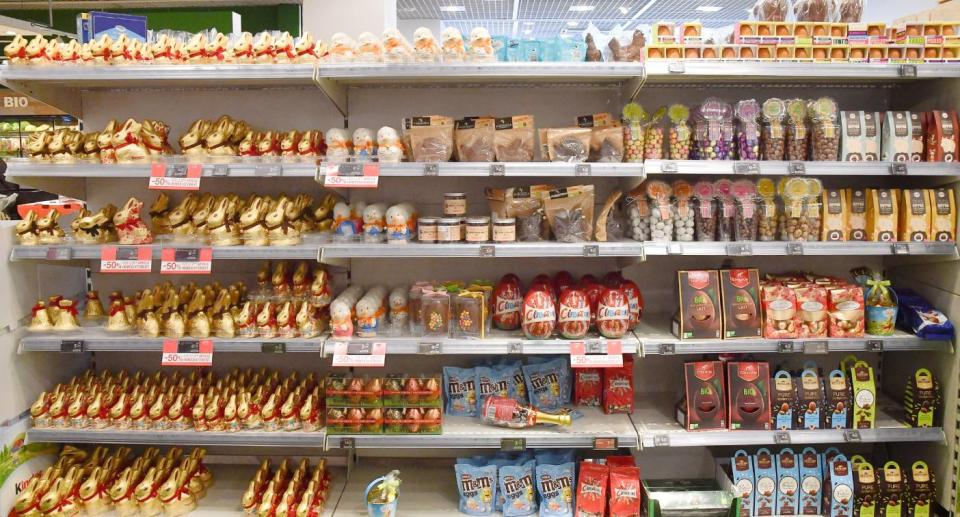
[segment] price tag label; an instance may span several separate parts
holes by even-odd
[[[599,245],[584,245],[583,250],[583,257],[595,257],[599,256]]]
[[[803,255],[804,251],[803,244],[798,242],[793,243],[788,243],[786,246],[786,251],[787,255]]]
[[[224,177],[229,176],[230,168],[228,164],[214,164],[211,172],[211,176],[216,177]]]
[[[908,175],[908,171],[907,164],[902,162],[897,162],[890,165],[890,171],[891,175],[900,176],[904,176]]]
[[[667,68],[669,73],[681,74],[685,73],[685,63],[681,61],[672,61],[668,63]]]
[[[526,445],[525,438],[501,438],[501,450],[505,452],[520,452],[526,450]]]
[[[845,442],[855,442],[853,443],[861,442],[861,436],[859,430],[855,429],[846,429],[843,433]]]
[[[85,344],[83,340],[61,340],[60,345],[60,353],[83,353],[85,350]]]
[[[795,346],[793,341],[778,341],[778,351],[781,353],[791,353],[795,352]]]
[[[592,174],[592,169],[591,164],[582,163],[575,165],[574,174],[576,177],[591,176]]]
[[[104,246],[101,250],[101,260],[100,269],[102,273],[150,273],[152,270],[152,247],[148,246]]]
[[[481,245],[479,249],[479,256],[484,258],[495,257],[495,245]]]
[[[788,165],[788,174],[792,176],[801,175],[806,175],[805,162],[790,162]]]
[[[572,368],[617,368],[623,366],[622,343],[618,340],[612,340],[607,342],[606,353],[600,354],[587,354],[586,349],[586,343],[583,341],[574,341],[570,343],[570,359]]]
[[[377,188],[380,171],[379,163],[343,163],[339,164],[325,163],[320,166],[324,174],[324,186],[334,188]]]
[[[660,163],[660,167],[661,173],[669,174],[678,172],[678,164],[674,161],[665,161]]]
[[[201,366],[212,366],[213,347],[213,343],[211,339],[197,340],[186,340],[164,339],[163,344],[163,353],[161,363],[162,366],[190,366],[194,367]]]
[[[496,177],[505,176],[505,164],[501,163],[495,163],[490,165],[489,174],[491,177],[498,176]]]
[[[749,243],[732,243],[726,245],[726,251],[728,256],[749,256],[753,255],[752,250],[752,245]]]
[[[777,444],[791,444],[791,437],[789,432],[785,431],[776,431],[774,437],[774,442]]]
[[[827,341],[823,340],[817,340],[813,341],[808,341],[804,342],[804,354],[815,354],[820,355],[829,353],[829,346]]]
[[[760,175],[760,165],[756,162],[735,162],[733,165],[733,170],[734,174],[741,175]]]
[[[386,343],[382,342],[368,343],[355,343],[339,342],[335,344],[332,367],[383,367],[385,363],[386,348]]]
[[[46,250],[46,260],[70,260],[72,256],[72,252],[71,248],[67,247],[51,247]]]
[[[663,434],[659,434],[653,436],[654,447],[669,447],[670,441],[669,435]]]
[[[883,352],[883,341],[878,339],[867,339],[866,342],[866,350],[872,352]]]
[[[613,451],[618,449],[618,441],[616,437],[595,437],[593,441],[593,449],[599,451]]]
[[[270,354],[281,354],[286,353],[286,343],[282,342],[261,342],[261,353]]]
[[[438,355],[442,353],[442,342],[421,342],[418,346],[418,353],[422,355]]]
[[[254,175],[259,177],[282,176],[282,164],[278,163],[270,163],[268,164],[258,164],[254,166]]]
[[[439,163],[425,163],[423,166],[423,176],[439,176]]]
[[[200,186],[200,180],[202,173],[202,166],[199,164],[173,164],[153,163],[151,166],[151,174],[149,179],[148,188],[158,190],[199,190]]]
[[[212,248],[208,247],[200,248],[165,248],[161,249],[161,261],[160,270],[161,274],[210,274],[212,267]]]
[[[910,250],[907,242],[896,242],[891,245],[892,254],[897,255],[903,255],[910,254]]]
[[[676,352],[676,348],[674,343],[661,343],[659,347],[659,355],[674,355]]]
[[[523,343],[519,341],[516,341],[507,343],[507,354],[523,354]]]

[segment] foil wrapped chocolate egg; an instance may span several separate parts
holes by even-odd
[[[422,390],[422,386],[418,378],[410,378],[405,381],[403,389],[404,393],[404,398],[406,402],[413,405],[418,404],[420,400],[420,396],[419,392]]]
[[[380,378],[374,377],[365,383],[363,387],[363,400],[365,404],[376,404],[381,399],[382,391],[382,386]]]
[[[380,408],[370,408],[365,411],[363,417],[364,420],[363,427],[364,432],[371,433],[378,433],[382,432],[383,416],[383,410]]]
[[[432,408],[425,410],[424,417],[423,432],[437,432],[440,430],[442,418],[441,410],[437,408]]]
[[[405,430],[410,433],[418,433],[421,428],[421,420],[423,420],[423,411],[418,408],[407,408],[404,415],[405,425]]]
[[[363,380],[359,378],[353,378],[347,383],[346,390],[347,394],[345,395],[351,404],[359,404],[362,396],[363,387]]]
[[[362,430],[363,410],[359,408],[351,408],[347,410],[345,427],[348,431],[358,433]]]

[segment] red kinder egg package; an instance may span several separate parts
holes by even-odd
[[[632,413],[634,406],[633,369],[633,358],[629,355],[623,355],[623,368],[603,368],[603,397],[602,404],[605,414],[624,413]]]
[[[635,458],[631,455],[614,455],[612,456],[607,456],[605,460],[608,467],[636,467]]]
[[[602,376],[600,369],[592,368],[573,368],[575,380],[574,389],[574,403],[578,405],[599,407],[601,402],[602,388],[601,380]]]
[[[606,509],[609,468],[605,465],[588,462],[582,462],[579,470],[575,517],[604,517]]]
[[[609,517],[639,517],[641,508],[639,468],[630,466],[611,466],[609,474]]]

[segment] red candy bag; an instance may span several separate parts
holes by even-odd
[[[623,368],[603,368],[603,397],[602,404],[605,414],[624,413],[632,413],[634,406],[633,369],[633,356],[623,355]]]
[[[640,497],[640,487],[639,468],[630,466],[611,466],[609,476],[610,487],[609,510],[609,517],[640,517],[641,502]]]
[[[579,339],[585,337],[590,328],[590,306],[589,301],[586,295],[582,290],[573,288],[568,288],[560,293],[558,316],[558,329],[561,335],[567,339]]]
[[[493,311],[492,320],[495,327],[502,330],[514,330],[519,328],[521,323],[522,296],[521,296],[519,279],[514,274],[507,274],[502,277],[495,287],[493,293]]]
[[[574,403],[578,405],[600,407],[602,391],[602,375],[600,369],[590,368],[573,368],[574,376]]]
[[[602,291],[598,301],[596,321],[597,328],[600,334],[607,338],[617,339],[623,337],[630,328],[630,315],[629,304],[626,296],[622,290],[614,288],[607,288]]]
[[[525,336],[529,339],[546,339],[551,336],[556,324],[556,313],[552,295],[549,290],[541,289],[530,289],[523,301],[523,305],[521,325]]]
[[[606,464],[611,468],[616,466],[625,467],[637,467],[633,455],[614,455],[612,456],[606,456]]]
[[[609,468],[605,465],[588,462],[582,462],[579,470],[575,517],[604,517],[606,508]]]

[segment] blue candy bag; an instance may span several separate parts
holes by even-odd
[[[483,404],[488,397],[495,396],[513,398],[514,390],[511,389],[514,381],[508,367],[506,368],[495,366],[489,367],[485,366],[475,367],[476,374],[475,381],[477,400],[476,408],[478,415],[482,410]]]
[[[460,512],[470,515],[475,515],[479,516],[492,514],[497,482],[497,467],[492,465],[477,467],[467,464],[455,464],[458,490],[460,495],[459,508]]]
[[[898,324],[902,327],[910,330],[920,337],[926,339],[952,339],[954,332],[953,325],[945,315],[934,307],[924,298],[910,289],[898,289],[899,306],[898,317]]]
[[[472,457],[460,457],[456,458],[455,464],[461,464],[470,465],[476,467],[482,467],[488,465],[489,462],[487,456],[474,456]]]
[[[475,384],[476,380],[475,369],[469,368],[443,367],[443,373],[444,389],[446,397],[446,414],[452,416],[468,416],[473,417],[478,415],[477,406],[477,396]]]
[[[504,501],[502,508],[504,517],[531,515],[537,511],[534,483],[534,466],[535,462],[531,460],[521,465],[504,466],[500,468],[498,473],[499,481],[499,493],[503,495]]]
[[[569,377],[566,360],[562,358],[558,358],[549,361],[522,366],[530,404],[542,411],[557,411],[565,404],[569,403],[570,397]]]
[[[575,449],[544,449],[535,451],[535,458],[537,465],[561,465],[570,462],[574,462],[576,453]]]
[[[575,463],[571,462],[560,465],[537,465],[535,469],[536,485],[540,497],[539,516],[544,517],[572,517],[574,506],[574,493],[576,489],[575,478]]]

